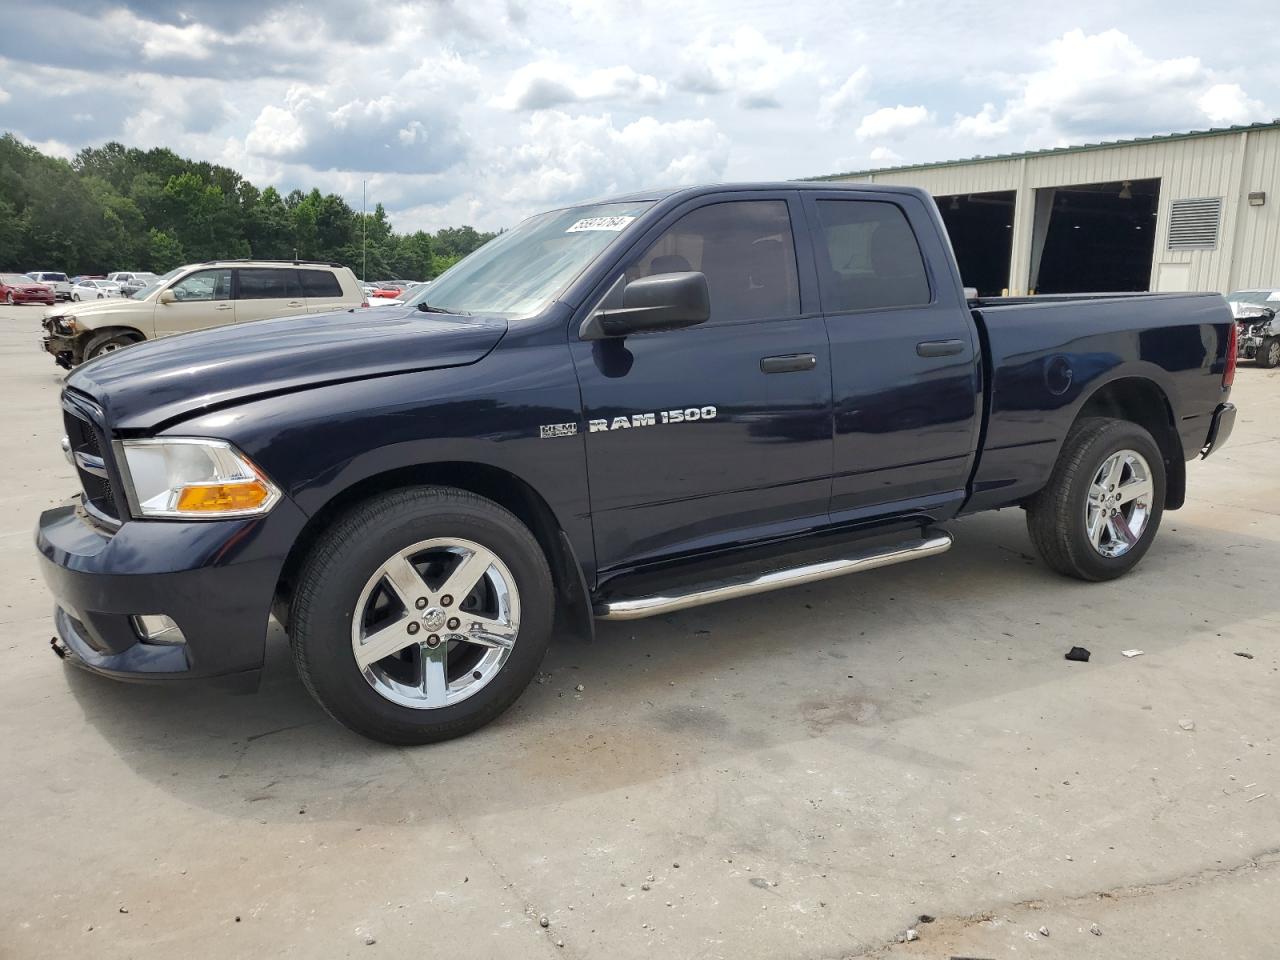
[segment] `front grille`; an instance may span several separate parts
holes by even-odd
[[[110,480],[112,473],[110,461],[110,448],[99,432],[99,428],[72,404],[64,402],[64,424],[86,504],[98,512],[112,519],[118,519],[120,514],[115,491]],[[99,461],[103,465],[100,470],[96,465]]]

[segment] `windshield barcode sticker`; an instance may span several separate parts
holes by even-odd
[[[619,215],[617,216],[586,218],[578,220],[566,230],[567,233],[589,231],[608,231],[617,232],[622,230],[636,219],[634,216]]]

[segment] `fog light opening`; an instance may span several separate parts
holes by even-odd
[[[173,619],[164,615],[135,615],[131,619],[135,631],[143,643],[155,645],[175,646],[185,644],[185,637]]]

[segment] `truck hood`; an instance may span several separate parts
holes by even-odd
[[[79,317],[99,316],[103,314],[132,314],[134,321],[130,326],[137,326],[143,317],[149,317],[155,305],[152,301],[136,301],[129,298],[112,298],[114,299],[95,300],[75,302],[71,301],[48,308],[45,312],[44,317],[61,317],[69,314]],[[54,284],[47,284],[51,289]]]
[[[471,364],[481,359],[499,342],[508,327],[504,319],[464,317],[398,309],[371,312],[362,309],[292,317],[221,327],[147,342],[105,355],[80,367],[67,377],[65,386],[90,396],[101,406],[113,430],[153,431],[170,421],[267,394],[277,394],[351,380]]]

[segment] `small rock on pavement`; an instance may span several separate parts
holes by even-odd
[[[935,922],[935,917],[931,915],[925,914],[920,914],[917,921],[921,924],[927,924]]]
[[[1243,658],[1252,660],[1255,657],[1251,653],[1243,651],[1238,651],[1233,655]]]
[[[1193,720],[1189,719],[1182,719],[1177,723],[1181,729],[1185,731],[1195,731],[1195,724]]]
[[[565,942],[561,939],[557,939],[554,944],[558,947],[563,948]]]
[[[1102,936],[1102,931],[1097,923],[1092,923],[1088,931],[1093,935],[1098,936]]]
[[[364,945],[374,945],[377,941],[374,935],[370,934],[365,936],[364,941]]]
[[[905,931],[905,942],[912,942],[919,939],[919,935],[916,929],[912,928]]]
[[[1041,936],[1046,938],[1050,936],[1050,932],[1046,926],[1041,926],[1038,931]]]
[[[575,687],[576,692],[582,692],[585,690],[585,686],[579,682]]]
[[[539,923],[540,927],[545,928],[549,927],[549,920],[547,916],[543,915],[539,919]]]
[[[647,883],[642,883],[641,888],[643,891],[647,891],[651,889],[651,884]]]

